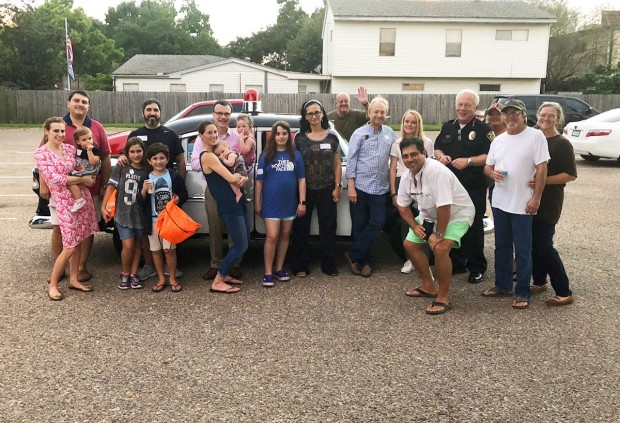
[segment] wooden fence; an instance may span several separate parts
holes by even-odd
[[[241,93],[159,92],[117,92],[95,91],[89,93],[91,100],[90,115],[99,121],[108,124],[142,123],[141,106],[146,98],[157,98],[162,105],[162,120],[165,121],[190,104],[202,100],[214,100],[220,98],[243,98]],[[66,91],[9,91],[0,91],[0,123],[17,123],[32,124],[41,123],[50,116],[60,116],[66,114],[68,94]],[[390,103],[390,123],[398,123],[406,110],[415,109],[421,113],[425,123],[432,124],[442,123],[454,117],[454,108],[455,94],[387,94],[383,95]],[[264,94],[262,98],[263,111],[276,113],[297,114],[304,101],[314,99],[321,101],[328,112],[334,108],[335,94]],[[576,95],[600,111],[620,107],[620,95]],[[480,99],[481,108],[490,103],[494,94],[482,94]],[[352,96],[352,107],[361,109],[361,104]],[[371,96],[378,95],[372,92]]]

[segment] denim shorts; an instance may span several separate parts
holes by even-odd
[[[290,217],[276,218],[264,218],[264,220],[281,221],[292,221],[297,217],[295,216],[288,216]]]
[[[144,237],[143,229],[138,229],[130,228],[117,224],[115,224],[120,240],[124,240],[132,238],[136,240],[140,240]]]

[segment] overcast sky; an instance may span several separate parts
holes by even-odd
[[[201,11],[210,15],[210,23],[216,38],[221,45],[225,45],[239,36],[247,36],[259,31],[269,25],[274,24],[277,16],[278,9],[277,0],[195,0]],[[124,0],[74,0],[74,8],[80,7],[85,10],[86,14],[97,19],[104,21],[106,13],[109,7],[114,7]],[[567,0],[567,4],[587,14],[597,8],[604,6],[610,10],[620,10],[620,0]],[[301,7],[309,14],[322,5],[323,0],[299,0]],[[42,3],[43,0],[36,0],[35,3]]]

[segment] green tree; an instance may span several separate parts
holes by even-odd
[[[558,21],[551,26],[551,36],[559,36],[574,33],[583,26],[582,15],[576,10],[571,8],[567,5],[566,0],[529,0],[528,3],[546,11],[555,16]]]
[[[116,44],[124,49],[126,59],[132,57],[136,54],[206,54],[221,55],[225,51],[214,38],[209,23],[209,16],[200,12],[194,0],[185,0],[179,12],[175,9],[175,4],[173,0],[144,0],[139,5],[131,1],[126,1],[115,7],[109,8],[106,17],[106,35],[115,40]]]
[[[93,20],[84,14],[83,9],[72,10],[73,0],[48,0],[37,8],[28,3],[4,9],[3,20],[5,25],[0,35],[0,43],[10,48],[0,49],[0,54],[5,55],[4,66],[0,67],[0,78],[10,85],[31,89],[47,89],[56,87],[61,85],[66,74],[65,17],[70,28],[74,55],[74,72],[79,75],[100,72],[110,72],[112,67],[122,56],[122,52],[97,29],[93,29]]]
[[[584,91],[585,93],[600,94],[620,94],[620,61],[614,66],[604,65],[600,65],[595,68],[593,72],[585,75],[584,80],[587,81],[587,85]]]
[[[249,37],[239,37],[234,41],[228,44],[227,48],[232,56],[242,59],[249,58],[251,61],[280,69],[289,69],[289,65],[290,61],[287,46],[289,42],[297,36],[308,16],[300,7],[298,0],[277,0],[279,7],[279,11],[276,24],[268,27],[264,30],[254,34]],[[321,43],[320,37],[318,42]]]
[[[297,35],[287,44],[288,60],[290,64],[290,70],[301,72],[316,72],[319,66],[322,62],[322,28],[325,8],[321,8],[314,12],[311,17],[305,19]]]

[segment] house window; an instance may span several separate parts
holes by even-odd
[[[139,91],[139,84],[137,83],[123,83],[123,91]]]
[[[424,83],[403,83],[402,86],[402,91],[424,91]]]
[[[305,85],[299,84],[298,89],[298,93],[307,93],[307,86]]]
[[[247,91],[249,89],[255,89],[260,92],[264,91],[263,90],[263,86],[261,85],[253,85],[247,84],[249,85],[245,85],[245,91]]]
[[[396,28],[380,28],[380,47],[379,56],[395,56],[395,44]]]
[[[224,85],[222,84],[210,84],[209,87],[209,91],[212,92],[224,92]]]
[[[481,92],[485,91],[490,92],[500,92],[501,90],[501,84],[479,84],[479,91]]]
[[[445,57],[461,57],[462,30],[458,29],[459,30],[448,29],[446,32],[446,50]]]
[[[172,84],[170,84],[170,92],[186,92],[186,84],[174,83]]]
[[[529,35],[529,30],[496,30],[496,40],[522,41],[528,41]]]

